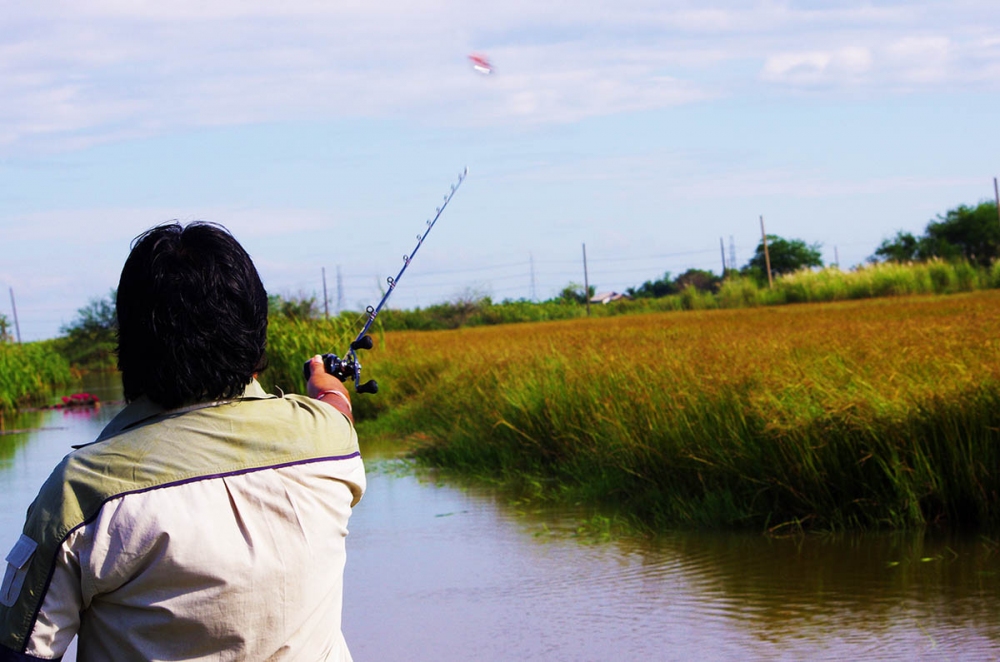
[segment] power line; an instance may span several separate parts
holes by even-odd
[[[530,283],[531,301],[537,301],[536,288],[535,273],[534,260],[533,255],[529,253],[529,257],[531,273]]]

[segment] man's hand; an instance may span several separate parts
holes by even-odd
[[[353,422],[352,409],[348,389],[339,379],[326,372],[321,355],[316,355],[310,359],[310,375],[307,381],[307,392],[310,397],[320,400],[332,406]]]

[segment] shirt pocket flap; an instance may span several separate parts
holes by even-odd
[[[23,533],[5,558],[6,562],[18,569],[23,568],[30,559],[37,547],[37,542],[25,535]]]
[[[0,591],[0,602],[3,606],[10,607],[14,605],[24,583],[28,570],[27,566],[37,547],[37,542],[22,534],[6,557],[7,566]]]

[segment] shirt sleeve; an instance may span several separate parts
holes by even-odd
[[[65,539],[57,552],[51,578],[36,619],[26,642],[25,653],[30,656],[45,659],[57,659],[61,658],[80,628],[80,614],[83,610],[80,575],[79,556],[75,548],[85,536],[83,529],[79,529]]]
[[[0,618],[3,622],[3,640],[0,646],[0,662],[8,660],[60,659],[79,629],[80,622],[81,600],[79,563],[73,547],[79,537],[72,533],[56,551],[50,572],[40,572],[31,565],[45,564],[46,560],[32,537],[25,533],[6,557],[7,564],[0,599]],[[31,605],[38,604],[37,595],[43,593],[37,613]]]

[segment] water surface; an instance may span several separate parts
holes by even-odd
[[[527,506],[492,490],[460,487],[400,464],[391,453],[362,443],[370,471],[368,492],[351,519],[345,587],[344,630],[356,662],[392,660],[465,660],[916,659],[1000,659],[1000,548],[995,537],[944,537],[904,534],[773,539],[751,534],[675,533],[653,539],[619,538],[609,541],[589,528],[577,531],[581,514]],[[18,537],[25,510],[44,479],[72,444],[93,440],[118,408],[108,405],[97,411],[32,411],[4,424],[38,428],[30,433],[0,436],[0,549],[6,551]],[[116,399],[113,385],[101,398]]]
[[[396,472],[379,472],[376,460],[367,495],[352,519],[345,605],[344,631],[356,660],[865,659],[1000,659],[1000,551],[996,543],[976,537],[938,538],[908,534],[773,539],[754,534],[678,533],[651,539],[626,538],[603,542],[556,512],[524,513],[491,491],[459,488]]]

